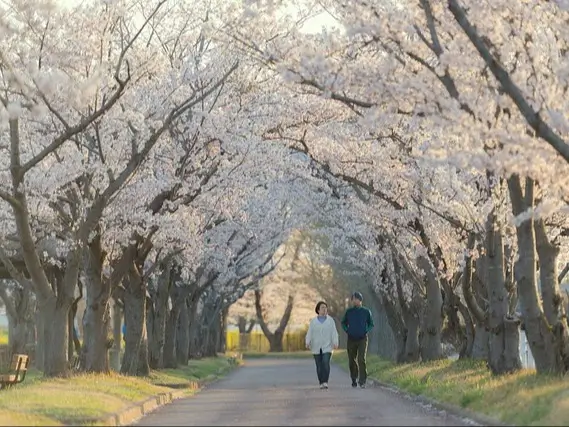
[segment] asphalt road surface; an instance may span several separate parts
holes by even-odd
[[[135,425],[146,426],[354,426],[447,426],[473,425],[467,421],[448,414],[427,409],[388,390],[377,387],[369,387],[365,389],[352,389],[349,375],[333,364],[328,390],[319,390],[313,359],[246,359],[245,365],[191,397],[177,400],[145,416]]]

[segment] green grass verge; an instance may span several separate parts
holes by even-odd
[[[8,345],[8,339],[9,335],[8,333],[8,329],[3,327],[0,327],[0,345]]]
[[[108,375],[94,374],[83,374],[64,379],[45,379],[38,372],[33,370],[24,382],[10,389],[0,392],[0,425],[79,425],[83,420],[104,417],[123,410],[136,403],[144,401],[154,395],[189,385],[190,381],[203,380],[212,380],[229,372],[235,364],[227,357],[222,356],[215,358],[206,358],[199,360],[192,360],[189,365],[178,369],[167,369],[153,372],[147,377],[129,377],[114,373]],[[187,389],[188,395],[196,391]]]
[[[368,377],[394,385],[405,391],[462,407],[474,412],[481,413],[512,425],[525,426],[547,425],[554,426],[569,425],[569,381],[556,377],[535,374],[534,370],[524,370],[511,375],[494,377],[485,366],[485,362],[468,360],[460,361],[443,360],[434,362],[397,365],[373,355],[368,355]],[[333,360],[346,369],[348,364],[347,355],[343,353],[334,356]]]

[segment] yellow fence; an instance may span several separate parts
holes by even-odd
[[[240,334],[236,329],[232,331],[227,331],[226,338],[226,347],[228,351],[269,352],[270,346],[268,340],[262,332],[258,331]],[[301,351],[305,350],[305,341],[306,331],[288,332],[283,337],[283,351],[286,352]]]

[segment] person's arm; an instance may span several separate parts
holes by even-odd
[[[366,333],[368,333],[374,326],[374,324],[372,314],[370,310],[368,308],[368,316],[366,324]]]
[[[312,325],[312,321],[310,321],[309,326],[305,339],[305,344],[307,349],[310,349],[311,337]]]
[[[335,349],[338,348],[339,344],[339,337],[338,333],[334,319],[332,319],[332,338],[333,346]]]
[[[342,328],[347,334],[348,328],[348,321],[347,316],[348,310],[346,310],[343,317],[341,321]]]

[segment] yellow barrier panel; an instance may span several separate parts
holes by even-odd
[[[270,347],[268,339],[265,336],[261,331],[257,331],[241,334],[236,330],[226,332],[226,349],[229,351],[238,351],[261,352],[259,353],[269,352]],[[306,331],[298,331],[294,332],[288,332],[283,335],[283,351],[288,352],[301,351],[305,350],[305,341]]]

